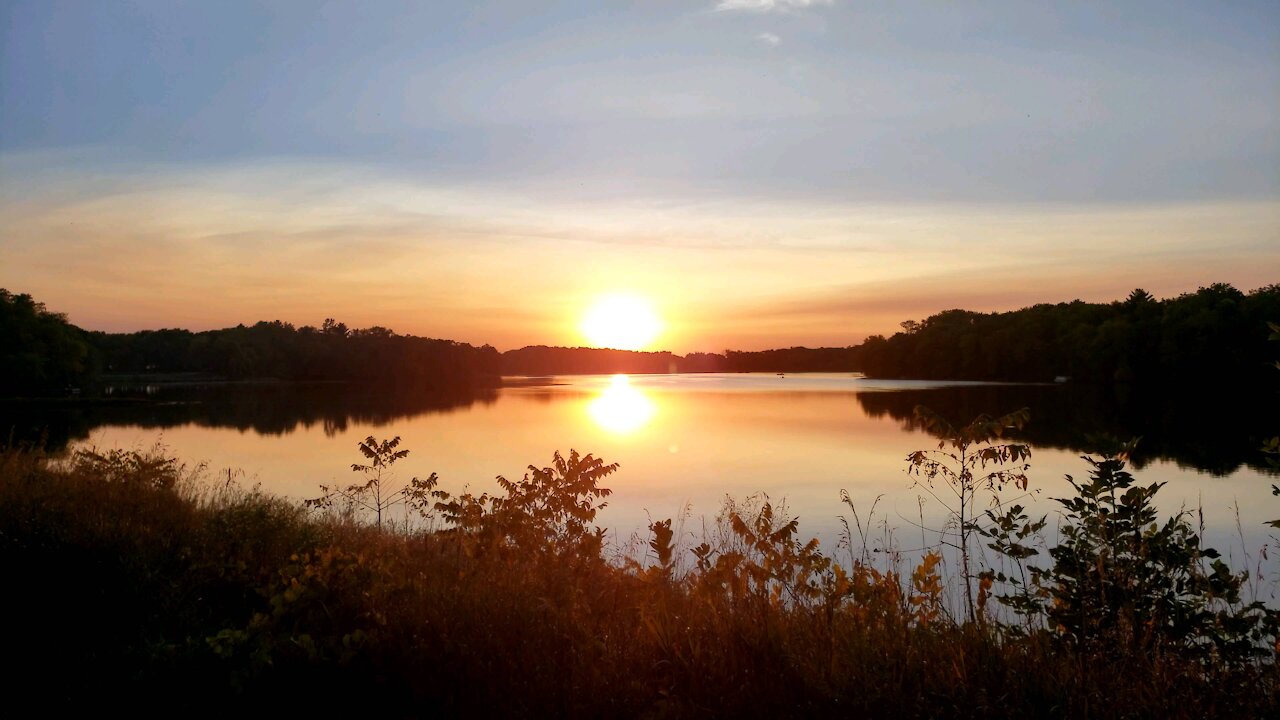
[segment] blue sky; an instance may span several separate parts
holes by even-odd
[[[1139,284],[1164,295],[1223,280],[1248,289],[1280,277],[1280,3],[891,3],[713,0],[706,2],[459,3],[4,2],[0,13],[0,285],[38,295],[82,324],[116,330],[175,324],[208,327],[269,317],[312,323],[327,315],[502,346],[571,341],[567,315],[612,285],[652,297],[672,322],[671,343],[683,349],[849,343],[948,306],[1000,309],[1034,302],[1118,297]],[[353,266],[351,258],[372,252],[396,259],[394,271],[380,276]],[[566,262],[576,262],[575,281],[549,282]]]

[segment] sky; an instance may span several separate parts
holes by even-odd
[[[1247,290],[1280,281],[1280,2],[943,3],[764,0],[525,2],[0,2],[0,287],[31,294],[82,327],[113,331],[163,327],[214,328],[269,319],[316,325],[326,318],[507,349],[532,344],[581,345],[578,321],[600,295],[622,292],[649,299],[666,324],[653,346],[680,352],[849,344],[952,307],[995,312],[1042,302],[1116,300],[1139,286],[1163,298],[1222,281]]]

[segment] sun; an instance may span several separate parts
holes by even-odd
[[[595,347],[628,350],[638,350],[646,347],[656,339],[662,328],[662,323],[649,301],[639,296],[623,294],[613,294],[599,298],[582,319],[580,329],[587,342]]]

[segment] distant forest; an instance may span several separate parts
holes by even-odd
[[[235,380],[338,381],[441,387],[494,385],[501,375],[704,372],[863,372],[870,377],[1045,382],[1066,377],[1076,382],[1142,384],[1187,380],[1277,385],[1274,364],[1280,349],[1268,342],[1269,322],[1280,322],[1280,284],[1245,293],[1227,284],[1216,284],[1161,301],[1140,289],[1115,302],[1042,304],[1010,312],[984,313],[955,309],[903,323],[901,333],[870,336],[860,345],[841,348],[804,348],[688,354],[535,346],[500,353],[493,347],[399,334],[382,326],[355,330],[329,318],[319,326],[298,326],[278,321],[203,332],[169,329],[120,334],[82,330],[29,296],[0,290],[0,397],[64,394],[69,388],[92,387],[113,376],[188,373]]]

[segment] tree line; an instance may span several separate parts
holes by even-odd
[[[528,376],[564,374],[753,372],[845,372],[856,370],[856,348],[817,348],[797,347],[759,351],[726,350],[724,354],[699,352],[677,355],[670,352],[645,352],[575,347],[531,346],[502,353],[503,374]]]
[[[1104,384],[1154,384],[1191,378],[1275,386],[1268,323],[1280,319],[1280,283],[1245,292],[1222,282],[1161,301],[1139,288],[1126,298],[1108,303],[1070,302],[1037,305],[1008,312],[982,313],[959,309],[946,310],[919,321],[903,321],[901,331],[890,336],[873,335],[857,346],[814,348],[803,347],[679,355],[584,348],[529,347],[502,353],[503,374],[532,375],[585,373],[744,372],[861,372],[872,378],[894,378],[1045,382],[1061,379]]]
[[[0,397],[43,393],[83,382],[94,374],[96,363],[83,331],[69,324],[64,315],[52,312],[29,295],[12,293],[0,287]]]
[[[902,324],[902,331],[889,336],[873,335],[859,345],[830,348],[797,347],[759,351],[678,354],[575,347],[531,346],[500,353],[493,347],[399,334],[380,325],[357,330],[328,318],[318,328],[275,321],[200,332],[178,329],[115,333],[82,330],[29,296],[0,289],[0,396],[47,395],[94,384],[107,374],[202,373],[235,380],[270,378],[291,381],[360,381],[438,386],[495,384],[500,375],[709,372],[862,372],[871,377],[1046,382],[1063,378],[1090,383],[1153,384],[1194,378],[1273,386],[1267,322],[1280,318],[1280,283],[1245,292],[1221,282],[1162,301],[1140,289],[1115,302],[1041,304],[1009,312],[980,313],[955,308]]]
[[[498,375],[499,353],[492,347],[400,334],[380,326],[352,330],[343,323],[327,318],[321,326],[297,326],[279,321],[200,332],[171,329],[122,334],[86,333],[87,341],[97,350],[107,373],[202,372],[232,379],[269,378],[294,381],[370,381],[439,384],[442,380],[479,382]]]
[[[441,387],[494,385],[500,372],[500,354],[492,347],[400,334],[380,326],[353,329],[330,318],[319,326],[296,327],[280,320],[199,332],[180,329],[149,330],[130,333],[87,331],[70,324],[64,314],[52,312],[27,294],[14,294],[0,288],[0,396],[46,396],[89,387],[123,375],[196,374],[231,380],[337,381]]]
[[[1192,379],[1274,386],[1274,346],[1268,342],[1269,322],[1280,318],[1280,283],[1246,293],[1221,282],[1165,300],[1158,300],[1142,289],[1134,290],[1126,299],[1108,303],[1074,302],[1037,305],[1010,312],[978,313],[953,308],[919,321],[905,321],[900,332],[888,337],[873,335],[857,348],[855,364],[871,377],[1005,381],[1049,381],[1060,378],[1099,383],[1161,383]]]

